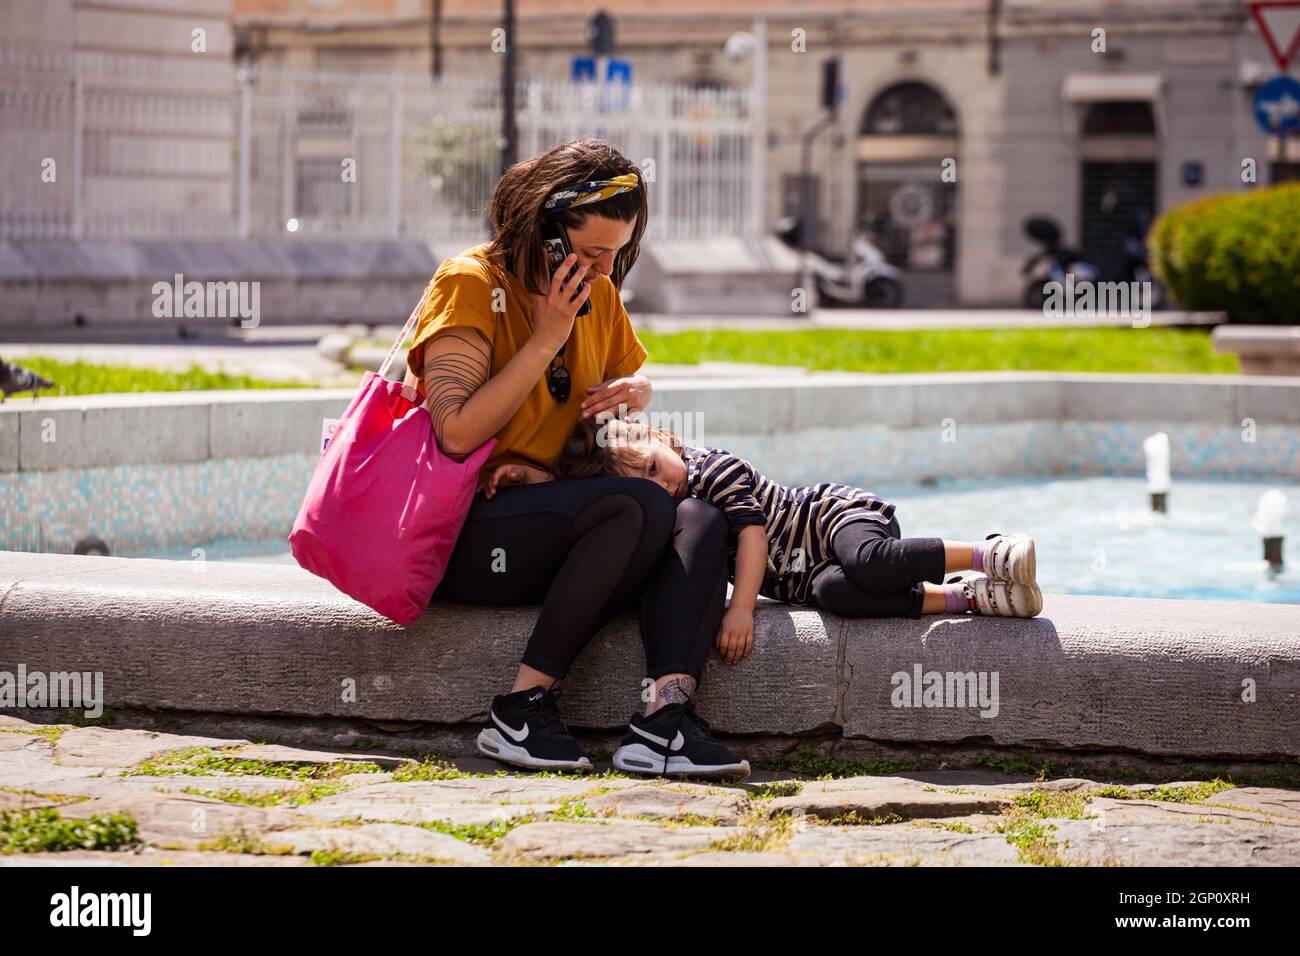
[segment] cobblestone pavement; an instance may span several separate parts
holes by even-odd
[[[1081,779],[1037,780],[985,770],[808,779],[767,770],[730,785],[629,777],[607,769],[588,776],[506,773],[493,761],[474,758],[440,760],[298,749],[254,742],[104,727],[46,726],[0,715],[0,865],[221,865],[254,866],[451,864],[472,865],[793,866],[858,865],[1300,865],[1300,791],[1203,782],[1110,785]],[[87,841],[117,833],[118,848],[15,853],[16,846],[57,828]],[[99,824],[80,828],[59,821]]]

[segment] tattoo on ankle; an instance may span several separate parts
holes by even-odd
[[[687,676],[674,678],[665,684],[659,691],[659,698],[664,704],[677,703],[686,703],[691,697],[697,685],[697,681],[693,677]]]

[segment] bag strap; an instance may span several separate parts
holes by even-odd
[[[413,309],[401,331],[394,342],[380,368],[378,373],[381,378],[385,378],[398,350],[405,341],[408,334],[417,322],[425,304],[431,294],[433,286],[432,281],[425,291],[422,297]]]
[[[420,300],[409,315],[408,319],[391,348],[380,368],[378,373],[381,379],[385,377],[398,351],[412,328],[418,321],[420,315],[434,288],[434,283],[430,282]],[[403,382],[403,397],[410,401],[414,401],[419,397],[418,382],[410,371],[408,361],[408,370]],[[474,258],[463,256],[451,257],[457,261],[480,265]]]

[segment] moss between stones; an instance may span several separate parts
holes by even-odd
[[[390,779],[394,782],[413,782],[458,779],[481,776],[493,776],[488,774],[479,774],[462,771],[456,768],[450,761],[440,757],[425,756],[420,761],[404,764],[393,771]]]
[[[1082,819],[1089,799],[1087,791],[1035,790],[1013,796],[1011,805],[1003,810],[1002,821],[994,829],[1003,834],[1008,843],[1017,849],[1019,862],[1044,866],[1064,866],[1067,862],[1060,856],[1060,850],[1068,847],[1068,842],[1059,845],[1055,837],[1056,825],[1043,822],[1048,818]]]
[[[257,835],[248,831],[241,825],[209,841],[198,843],[198,850],[253,854],[258,855],[287,855],[292,853],[292,847],[284,844],[273,845],[263,840]]]
[[[1000,771],[1008,775],[1034,775],[1044,777],[1053,775],[1050,761],[1037,759],[1028,754],[1022,753],[1007,757],[991,754],[978,754],[974,761],[976,765]]]
[[[1227,804],[1206,800],[1201,803],[1202,806],[1224,809],[1254,814],[1266,817],[1276,817],[1287,820],[1297,820],[1296,815],[1278,813],[1260,808]],[[1230,822],[1225,820],[1221,822]]]
[[[980,794],[975,791],[964,789],[960,787],[945,787],[941,792],[957,795],[974,795],[979,796]],[[923,792],[935,793],[940,792],[939,788],[928,785],[922,788]]]
[[[485,824],[459,825],[439,820],[413,824],[419,827],[448,835],[468,843],[488,847],[492,846],[513,829],[525,823],[536,822],[534,817],[520,817],[511,819],[500,818]]]
[[[85,716],[84,712],[74,708],[70,708],[62,712],[68,715],[68,722],[78,727],[90,727],[115,724],[116,718],[114,709],[110,707],[104,707],[100,715],[92,718]]]
[[[774,818],[768,818],[756,823],[743,826],[741,833],[733,834],[719,840],[713,841],[705,851],[738,852],[781,852],[790,841],[797,829],[796,818],[786,815],[779,815]]]
[[[790,772],[823,780],[857,776],[887,776],[911,769],[910,761],[898,758],[883,758],[855,761],[836,758],[819,754],[810,746],[805,745],[794,754],[755,762],[755,767],[782,772]]]
[[[891,812],[883,815],[869,818],[862,815],[856,810],[851,810],[845,813],[829,817],[808,815],[808,820],[813,826],[832,825],[861,826],[878,826],[905,822],[905,818],[900,815]]]
[[[620,815],[621,819],[633,819],[658,824],[667,829],[674,829],[704,826],[720,826],[717,818],[703,816],[695,814],[684,814],[670,818],[645,815],[634,815],[630,816]],[[606,814],[613,817],[613,814]]]
[[[1212,782],[1219,779],[1237,787],[1251,786],[1287,789],[1300,789],[1300,759],[1292,759],[1275,765],[1258,765],[1232,772],[1225,767],[1185,761],[1163,765],[1159,775],[1165,779]],[[1026,750],[1007,757],[991,754],[981,754],[975,757],[975,764],[997,770],[1010,775],[1029,775],[1047,778],[1104,776],[1108,778],[1136,783],[1152,777],[1152,772],[1123,766],[1109,768],[1102,774],[1072,765],[1056,767],[1051,761]]]
[[[1004,833],[1007,842],[1018,850],[1018,862],[1043,866],[1064,866],[1065,862],[1059,853],[1059,846],[1053,834],[1057,829],[1056,824],[1048,824],[1030,817],[1023,817],[1010,820],[1003,825],[999,826],[998,831]]]
[[[348,788],[341,784],[323,783],[308,783],[294,790],[285,792],[253,793],[241,791],[235,788],[220,790],[206,790],[195,787],[182,788],[179,792],[217,799],[228,803],[259,807],[284,806],[303,806],[323,798],[345,792]]]
[[[317,849],[310,854],[310,864],[318,866],[334,866],[347,865],[385,859],[381,856],[373,854],[362,854],[336,849]]]
[[[1086,813],[1089,802],[1096,796],[1122,800],[1135,799],[1209,805],[1207,798],[1233,786],[1221,778],[1188,786],[1162,787],[1148,793],[1132,791],[1125,787],[1107,786],[1066,791],[1038,789],[1014,795],[1011,806],[1003,810],[1002,821],[995,829],[1003,834],[1009,843],[1017,848],[1019,861],[1036,865],[1057,866],[1068,865],[1059,852],[1070,844],[1058,844],[1054,836],[1055,824],[1045,823],[1046,819],[1095,819],[1099,815]],[[1114,861],[1104,860],[1102,865],[1112,865]]]
[[[544,822],[603,822],[602,817],[606,817],[611,814],[598,814],[579,801],[567,801],[560,804],[557,809],[543,814],[535,819]]]
[[[528,815],[511,818],[498,818],[486,824],[453,824],[447,821],[437,820],[411,824],[405,821],[389,821],[395,823],[405,823],[440,832],[472,844],[491,847],[512,830],[525,824],[539,822],[597,822],[595,813],[579,801],[566,801],[555,810],[539,815]]]
[[[1234,784],[1219,778],[1213,780],[1197,783],[1191,786],[1174,787],[1170,786],[1160,787],[1153,791],[1136,792],[1121,786],[1106,786],[1092,789],[1089,794],[1092,797],[1103,797],[1122,800],[1133,799],[1183,803],[1202,803],[1211,796],[1222,791],[1234,788]]]
[[[42,737],[52,745],[58,742],[62,735],[74,727],[62,725],[56,725],[37,729],[13,728],[6,728],[0,729],[0,733],[23,734]]]
[[[418,753],[416,762],[402,766],[393,772],[393,782],[402,782],[472,778],[494,778],[512,776],[524,778],[585,780],[590,779],[634,779],[631,775],[612,769],[596,773],[573,771],[501,769],[492,772],[459,770],[454,764],[454,759],[443,755],[428,753]]]
[[[580,780],[616,779],[627,780],[644,780],[648,779],[610,768],[599,773],[545,770],[527,771],[518,772],[512,775],[527,778],[546,778]]]
[[[769,783],[756,785],[748,790],[752,800],[765,800],[780,797],[795,796],[802,792],[804,784],[800,781],[777,781]]]
[[[1252,769],[1234,774],[1224,771],[1213,771],[1189,774],[1182,779],[1195,779],[1206,776],[1221,777],[1238,787],[1268,787],[1284,789],[1300,789],[1300,761],[1280,765],[1275,769]]]
[[[277,762],[241,758],[237,756],[238,747],[217,749],[206,747],[196,747],[170,753],[146,760],[126,771],[122,775],[169,776],[175,775],[208,776],[227,774],[232,775],[250,775],[302,781],[325,780],[355,773],[382,773],[384,769],[371,762],[336,761],[328,764]]]
[[[0,786],[0,791],[21,796],[31,796],[43,800],[63,804],[69,804],[87,801],[93,798],[88,795],[74,795],[45,792],[29,789]]]
[[[971,834],[976,832],[974,827],[969,824],[961,822],[949,822],[938,820],[917,820],[912,822],[913,826],[917,827],[941,829],[946,831]]]
[[[44,852],[80,849],[95,850],[116,850],[140,845],[137,820],[123,814],[94,815],[84,820],[64,819],[55,809],[41,808],[32,811],[0,813],[0,853]]]

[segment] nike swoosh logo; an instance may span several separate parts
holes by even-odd
[[[491,717],[494,723],[512,739],[517,743],[521,742],[527,738],[529,734],[529,727],[526,722],[521,731],[517,731],[511,728],[497,717],[494,712],[491,712]]]
[[[649,733],[634,725],[629,725],[634,732],[656,743],[660,746],[676,751],[681,749],[684,745],[684,737],[679,730],[670,744],[667,738],[660,737]]]

